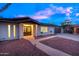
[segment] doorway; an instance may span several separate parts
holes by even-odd
[[[33,25],[29,24],[23,24],[23,37],[26,39],[34,39],[34,34]]]

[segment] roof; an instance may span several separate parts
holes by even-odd
[[[32,23],[40,25],[49,26],[56,26],[52,24],[44,23],[40,22],[29,17],[18,17],[16,18],[2,18],[1,17],[0,22],[4,22],[15,23]]]

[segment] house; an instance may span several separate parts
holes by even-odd
[[[63,29],[63,27],[61,27],[61,33],[68,33],[75,34],[79,34],[79,25],[75,25],[77,24],[73,25],[65,25]]]
[[[54,29],[56,35],[56,33],[61,33],[61,26],[55,26],[55,31]]]
[[[28,17],[21,17],[19,18],[4,18],[0,19],[0,41],[7,40],[11,40],[23,38],[26,39],[34,39],[36,37],[50,35],[54,34],[54,32],[55,26],[51,24],[49,24],[41,23],[35,20]]]
[[[74,28],[74,34],[79,34],[79,25],[75,25],[73,26]]]

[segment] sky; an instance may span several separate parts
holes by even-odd
[[[67,19],[69,19],[72,23],[73,24],[79,24],[79,3],[12,3],[9,7],[9,8],[4,11],[0,13],[0,17],[9,18],[24,17],[30,17],[40,22],[47,23],[56,24],[54,25],[59,25],[60,26],[62,22],[63,22]],[[0,3],[0,10],[5,4],[7,3]]]

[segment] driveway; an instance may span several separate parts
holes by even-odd
[[[79,35],[69,34],[57,34],[57,35],[45,37],[43,38],[37,39],[33,41],[32,42],[31,40],[32,44],[37,45],[35,46],[49,55],[54,56],[64,56],[75,55],[79,55],[79,51],[78,53],[79,49]]]
[[[60,37],[55,37],[53,38],[49,38],[51,39],[41,41],[41,43],[42,43],[48,46],[59,50],[71,55],[75,56],[79,56],[79,41],[76,41],[64,38]]]
[[[9,41],[0,42],[0,55],[5,56],[5,55],[10,56],[47,56],[47,54],[37,48],[31,44],[28,40],[22,39],[21,40],[17,40]]]
[[[61,37],[65,38],[76,41],[79,41],[79,34],[69,34],[61,33],[63,34],[58,34],[55,36],[60,37]]]

